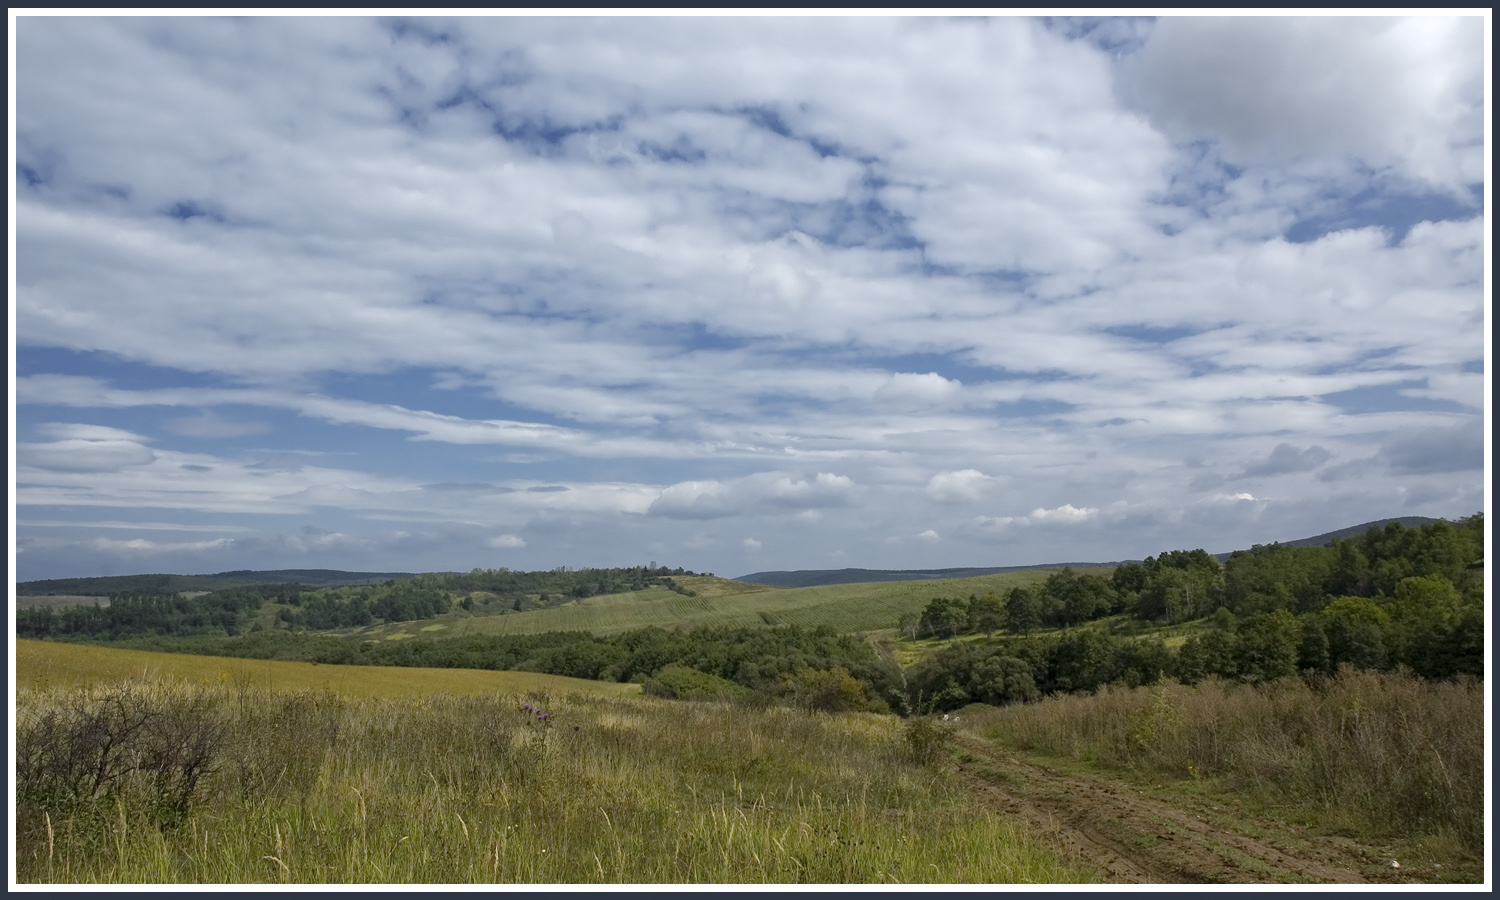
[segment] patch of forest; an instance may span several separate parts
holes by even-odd
[[[1116,568],[1110,578],[1063,569],[1038,586],[1013,588],[1007,596],[935,597],[922,612],[901,622],[908,640],[984,633],[988,639],[956,641],[923,660],[908,673],[908,684],[938,709],[953,709],[974,701],[998,705],[1033,700],[1054,692],[1090,691],[1107,684],[1147,685],[1167,677],[1192,685],[1211,677],[1263,683],[1301,673],[1331,674],[1343,666],[1376,671],[1406,670],[1431,679],[1484,675],[1483,517],[1477,514],[1455,524],[1439,520],[1411,529],[1395,521],[1327,546],[1258,545],[1220,562],[1202,550],[1174,551]],[[1201,626],[1176,649],[1146,632],[1194,622]],[[1114,616],[1113,630],[1075,627]],[[1033,635],[1043,628],[1062,629],[1055,634]]]

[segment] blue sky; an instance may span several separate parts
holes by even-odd
[[[315,567],[381,571],[663,564],[733,576],[766,569],[975,566],[1129,558],[1180,548],[1227,550],[1398,515],[1464,516],[1485,508],[1485,17],[1116,19],[650,18],[124,18],[14,17],[16,578]]]

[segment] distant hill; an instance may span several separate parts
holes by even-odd
[[[1013,572],[1058,568],[1065,566],[1088,567],[1114,564],[1110,563],[1079,563],[1075,562],[1005,567],[975,568],[971,567],[919,570],[875,570],[855,568],[832,570],[806,570],[757,572],[733,580],[744,582],[782,587],[811,587],[844,584],[966,578]]]
[[[15,596],[73,595],[106,597],[126,592],[169,593],[220,590],[256,584],[278,584],[295,583],[315,587],[373,584],[397,578],[410,578],[415,573],[393,572],[352,572],[324,569],[240,570],[204,575],[153,574],[57,579],[17,583]],[[843,584],[952,579],[1073,566],[1079,568],[1115,565],[1119,562],[1062,562],[1006,567],[969,567],[905,570],[877,570],[854,568],[827,570],[768,571],[738,577],[736,581],[780,587],[812,587]],[[1316,536],[1281,543],[1294,547],[1320,546],[1395,522],[1412,528],[1441,520],[1410,516],[1372,521]],[[1222,561],[1231,553],[1214,554]]]
[[[74,595],[85,596],[111,596],[125,592],[170,593],[219,590],[256,584],[274,584],[297,583],[310,586],[339,586],[377,583],[396,578],[412,577],[412,573],[387,573],[349,572],[321,569],[295,569],[262,571],[241,570],[208,575],[153,574],[43,580],[17,583],[16,596]]]
[[[1278,542],[1284,546],[1300,547],[1327,546],[1337,540],[1350,538],[1363,534],[1372,527],[1383,528],[1390,523],[1398,523],[1405,527],[1412,528],[1443,520],[1429,517],[1410,516],[1376,520],[1311,537],[1288,541]],[[1232,552],[1214,554],[1221,562],[1230,558]]]
[[[1295,547],[1318,546],[1325,546],[1339,539],[1346,539],[1362,534],[1372,527],[1384,528],[1388,524],[1394,522],[1409,528],[1417,527],[1443,520],[1429,517],[1410,516],[1377,520],[1308,538],[1285,542],[1286,545]]]
[[[759,572],[739,577],[737,581],[785,587],[807,587],[854,583],[925,580],[944,578],[961,578],[1009,572],[1068,567],[1082,568],[1119,565],[1119,562],[1072,562],[1009,567],[932,569],[928,570],[876,570],[853,568],[830,570],[804,570]],[[1291,547],[1325,546],[1336,540],[1360,535],[1372,527],[1383,527],[1393,521],[1407,527],[1416,527],[1441,520],[1429,517],[1409,516],[1376,520],[1315,536],[1281,543]],[[1232,556],[1231,552],[1214,554],[1222,562]]]

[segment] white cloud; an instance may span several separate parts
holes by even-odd
[[[678,518],[718,518],[738,512],[741,508],[735,501],[726,485],[716,481],[689,481],[672,485],[664,489],[648,510],[649,514]]]
[[[1478,62],[1483,52],[1483,19],[1475,16],[1371,17],[1166,17],[1157,21],[1143,50],[1121,64],[1127,86],[1155,118],[1188,134],[1205,134],[1224,138],[1240,157],[1294,160],[1313,155],[1331,157],[1348,154],[1377,166],[1395,164],[1407,175],[1456,189],[1479,178],[1480,134],[1473,129],[1471,113],[1483,101]]]
[[[650,505],[649,514],[672,518],[701,519],[718,518],[757,510],[799,508],[806,512],[810,508],[848,507],[859,493],[858,485],[849,477],[831,473],[818,473],[810,479],[770,472],[751,475],[729,482],[713,480],[680,482],[664,489]]]
[[[941,536],[934,530],[930,529],[917,534],[893,536],[885,539],[885,543],[889,545],[908,544],[914,542],[926,544],[938,544],[941,540]]]
[[[920,374],[898,373],[893,375],[875,391],[875,400],[884,407],[905,408],[948,405],[961,397],[962,384],[956,380],[951,380],[935,373]]]
[[[517,535],[511,534],[504,534],[491,538],[486,541],[487,546],[499,549],[518,549],[526,547],[526,541]]]
[[[979,499],[996,485],[995,479],[974,469],[966,469],[958,471],[938,473],[931,478],[926,488],[927,495],[935,501],[946,503],[970,502]]]
[[[113,429],[95,429],[65,427],[53,429],[54,433],[91,433],[100,437],[67,439],[44,443],[20,443],[16,445],[17,459],[19,466],[57,472],[108,473],[147,465],[157,460],[157,454],[150,448],[134,440],[110,439],[102,435],[123,433]]]
[[[547,533],[506,560],[541,567],[686,545],[696,520],[743,517],[731,535],[800,528],[798,546],[775,548],[821,565],[836,544],[886,567],[901,553],[1051,557],[1059,524],[1136,525],[1124,539],[1157,542],[1213,520],[1229,530],[1393,514],[1381,504],[1451,515],[1441,504],[1472,496],[1483,397],[1485,220],[1458,196],[1482,178],[1482,18],[1188,20],[1042,24],[1034,20],[478,18],[404,24],[361,18],[139,19],[25,16],[17,20],[17,408],[21,504],[52,521],[70,517],[40,507],[209,512],[291,551],[257,516],[297,514],[349,538],[416,554],[483,553],[492,535]],[[1193,504],[1251,473],[1261,519]],[[190,440],[243,438],[277,423],[264,448],[205,454]],[[945,536],[940,545],[885,545],[868,535],[907,534],[916,515]],[[702,536],[693,556],[742,560],[736,538]],[[1008,516],[941,518],[968,502],[995,503],[1002,484]],[[1080,547],[1113,528],[1072,529]],[[388,522],[408,537],[376,536],[368,522]],[[110,511],[108,522],[160,516]]]
[[[235,540],[230,538],[222,538],[205,541],[185,542],[157,542],[143,539],[117,540],[96,537],[89,545],[98,552],[114,555],[146,556],[188,552],[196,554],[211,551],[226,550],[233,547]]]
[[[1034,522],[1042,524],[1058,524],[1069,525],[1083,523],[1097,518],[1099,510],[1091,507],[1076,508],[1070,504],[1066,504],[1053,509],[1036,508],[1030,513],[1029,519]]]
[[[104,442],[121,443],[125,442],[143,443],[146,439],[138,434],[117,428],[79,423],[46,423],[36,426],[36,430],[44,436],[60,441]]]
[[[762,550],[762,543],[758,540],[748,537],[742,540],[742,546],[748,551],[754,552]]]
[[[1002,531],[1014,527],[1024,527],[1034,525],[1076,525],[1097,520],[1100,515],[1100,509],[1090,507],[1076,508],[1069,503],[1052,509],[1040,508],[1033,509],[1027,516],[1016,516],[994,517],[980,516],[975,518],[972,524],[974,528],[982,532]]]

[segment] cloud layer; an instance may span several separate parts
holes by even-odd
[[[600,565],[658,560],[726,574],[774,567],[998,565],[1284,540],[1391,514],[1464,515],[1483,507],[1483,17],[1102,20],[802,18],[21,18],[16,19],[17,573],[24,578],[174,566],[186,571],[303,564],[347,568]],[[161,539],[164,516],[184,540]]]

